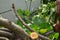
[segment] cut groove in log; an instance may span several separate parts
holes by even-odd
[[[5,31],[12,33],[12,31],[6,28],[0,28],[0,30]]]
[[[0,30],[0,37],[8,37],[6,38],[13,39],[14,37],[15,36],[11,33],[4,31]]]
[[[0,37],[0,40],[10,40],[8,38],[4,37]]]

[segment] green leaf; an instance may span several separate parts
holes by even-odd
[[[48,29],[40,29],[40,33],[42,34],[46,33]]]
[[[30,27],[37,32],[39,32],[40,28],[37,26],[39,25],[31,24]]]
[[[22,16],[22,10],[20,9],[17,10],[18,15]]]
[[[39,25],[43,22],[42,21],[39,17],[35,15],[32,19],[34,23],[34,24]]]
[[[24,0],[27,2],[29,0]]]
[[[16,23],[17,24],[21,27],[23,27],[23,25],[18,19]]]
[[[55,33],[54,36],[54,38],[58,39],[59,33]]]
[[[45,22],[43,22],[40,24],[41,28],[50,28],[50,27],[49,23]]]
[[[24,10],[23,13],[25,16],[29,16],[30,14],[31,13],[27,10]]]
[[[30,0],[32,2],[35,0]]]

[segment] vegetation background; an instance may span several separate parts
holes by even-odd
[[[37,32],[42,35],[44,35],[51,39],[52,40],[57,40],[59,35],[59,34],[53,31],[54,17],[55,17],[56,9],[56,0],[41,0],[41,4],[42,3],[38,9],[39,10],[35,10],[31,12],[30,11],[31,7],[31,3],[35,0],[30,0],[30,5],[28,9],[26,10],[18,9],[17,11],[18,13],[22,18],[31,28]],[[25,28],[21,22],[20,23],[18,19],[16,23],[19,25],[29,34],[32,33],[27,29]],[[50,34],[46,35],[46,33],[48,33],[51,32]],[[26,4],[27,2],[29,0],[26,0]],[[27,5],[27,7],[28,7],[28,6]]]

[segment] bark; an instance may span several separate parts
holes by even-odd
[[[5,31],[12,33],[12,31],[6,28],[0,28],[0,30]]]
[[[12,40],[13,38],[14,40],[14,35],[11,33],[4,31],[0,30],[0,37],[7,37],[7,38]]]
[[[0,26],[3,26],[8,29],[15,33],[17,35],[16,39],[18,37],[19,39],[19,37],[23,39],[26,37],[27,39],[30,38],[26,32],[19,26],[12,22],[7,20],[7,19],[0,18]],[[6,34],[5,32],[4,34]]]
[[[19,26],[12,22],[7,20],[8,19],[0,18],[0,26],[4,26],[6,28],[10,30],[16,34],[15,38],[17,39],[15,40],[19,39],[24,40],[32,40],[28,34]],[[40,35],[40,39],[46,40],[51,40],[46,37]],[[7,32],[4,33],[4,30],[1,34],[3,33],[5,34],[4,35],[8,33],[9,32],[5,33]],[[0,33],[2,31],[1,29]],[[43,38],[44,38],[45,39],[43,39]]]

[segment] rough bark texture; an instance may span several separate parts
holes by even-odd
[[[0,18],[0,26],[4,26],[6,28],[12,31],[14,34],[17,34],[15,35],[16,36],[16,38],[19,38],[19,37],[21,38],[24,39],[24,38],[28,38],[29,39],[30,37],[28,35],[22,28],[20,28],[20,26],[16,25],[15,23],[8,21],[7,19]],[[10,35],[11,36],[8,32],[0,31],[1,32],[1,34],[6,34],[8,36]],[[9,34],[9,35],[8,34]],[[27,39],[26,40],[27,40]]]
[[[4,37],[0,37],[0,40],[8,40],[8,38]]]
[[[12,31],[14,33],[10,33],[9,30],[7,33],[6,29],[2,29],[2,31],[0,28],[0,34],[3,38],[4,35],[4,37],[13,38],[10,40],[13,40],[14,37],[14,40],[32,40],[28,34],[19,26],[12,22],[7,20],[8,19],[0,18],[0,26],[3,26],[8,29]],[[47,40],[49,40],[47,37],[47,39],[42,36],[41,35],[39,39]],[[3,30],[4,30],[4,31],[3,32]],[[41,37],[42,37],[42,38],[41,39]],[[43,39],[43,38],[44,38],[45,39]]]
[[[57,19],[60,15],[60,0],[56,0],[56,12],[54,21],[56,24]]]

